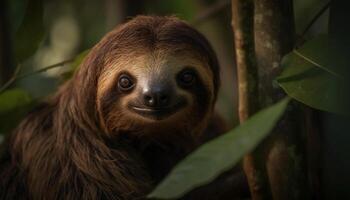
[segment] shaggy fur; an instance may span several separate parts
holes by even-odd
[[[8,138],[2,150],[0,161],[0,199],[63,199],[67,200],[82,199],[114,199],[118,200],[135,199],[142,199],[169,171],[175,164],[200,144],[222,132],[222,126],[208,125],[210,120],[219,85],[219,68],[216,57],[207,40],[199,33],[183,22],[173,17],[150,17],[140,16],[119,27],[108,34],[91,50],[72,79],[65,84],[50,100],[42,104],[28,115],[14,132]],[[196,107],[190,119],[197,122],[175,122],[148,135],[142,134],[142,127],[137,127],[132,120],[125,120],[122,114],[116,114],[120,108],[114,103],[123,96],[114,91],[112,85],[102,84],[103,76],[108,76],[111,65],[123,59],[159,49],[165,51],[170,50],[175,53],[188,52],[193,56],[206,63],[210,70],[212,80],[201,80],[205,83],[209,81],[213,87],[199,90],[191,91],[197,98]],[[164,136],[157,138],[160,130]],[[211,130],[204,131],[209,126]]]

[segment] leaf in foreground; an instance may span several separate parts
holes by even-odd
[[[316,66],[339,78],[343,77],[344,70],[347,69],[349,64],[348,59],[348,52],[343,52],[339,45],[336,45],[333,40],[330,39],[328,35],[318,35],[318,36],[308,41],[301,47],[297,50],[298,55],[303,59],[308,62],[312,63]]]
[[[219,175],[232,167],[246,154],[251,151],[268,135],[284,112],[289,102],[289,98],[285,98],[276,104],[261,111],[254,115],[241,125],[216,139],[213,140],[205,144],[191,154],[178,164],[165,179],[157,187],[148,197],[150,198],[169,199],[175,199],[180,197],[195,188],[211,182],[213,180]]]

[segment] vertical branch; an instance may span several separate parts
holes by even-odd
[[[259,77],[260,105],[263,107],[269,106],[285,96],[279,87],[274,87],[273,82],[276,76],[281,72],[280,63],[282,57],[293,49],[295,29],[294,31],[293,8],[292,0],[255,0],[255,19],[254,23],[255,37],[255,49],[259,71]]]
[[[238,84],[239,102],[239,118],[241,123],[248,119],[251,115],[257,111],[259,106],[258,89],[258,69],[256,64],[256,60],[254,46],[254,0],[232,0],[232,24],[234,35]],[[270,199],[270,193],[266,173],[263,162],[259,158],[259,150],[244,156],[243,167],[247,177],[250,190],[253,199]]]
[[[281,70],[280,65],[281,60],[284,55],[292,50],[294,41],[294,34],[293,7],[292,0],[232,0],[232,23],[234,32],[236,53],[239,97],[239,114],[240,122],[244,121],[260,108],[268,106],[283,98],[284,94],[280,89],[273,84],[275,78]],[[267,139],[253,152],[245,156],[243,162],[244,170],[246,174],[253,199],[275,199],[279,200],[290,199],[309,199],[307,180],[304,143],[303,134],[303,116],[301,111],[295,104],[293,108],[289,110]]]
[[[232,0],[232,25],[234,34],[234,38],[236,55],[236,61],[238,78],[239,106],[239,117],[241,122],[242,122],[249,118],[250,115],[257,111],[258,100],[259,99],[255,98],[258,92],[258,86],[257,88],[258,78],[256,60],[254,50],[254,35],[253,24],[254,4],[252,0]]]
[[[273,199],[279,200],[292,199],[310,199],[307,178],[305,156],[305,126],[303,122],[304,117],[300,105],[294,104],[285,114],[263,146],[267,172],[272,195]],[[281,70],[280,65],[283,56],[292,50],[294,42],[295,30],[294,32],[293,7],[292,0],[255,0],[255,19],[254,23],[255,43],[255,50],[259,72],[259,102],[262,107],[268,106],[283,98],[284,94],[279,87],[273,85],[274,80]]]

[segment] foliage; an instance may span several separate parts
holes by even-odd
[[[29,57],[34,54],[43,38],[45,30],[43,20],[43,4],[42,0],[33,0],[29,1],[23,0],[14,0],[9,2],[9,7],[10,11],[9,14],[11,21],[11,34],[14,39],[14,48],[13,46],[16,62],[19,64],[23,63]],[[27,112],[31,110],[35,104],[35,102],[26,91],[16,88],[14,89],[10,89],[0,93],[0,119],[1,123],[0,128],[0,133],[7,133],[17,126],[20,120],[25,116]]]
[[[247,120],[246,122],[218,138],[207,143],[191,154],[175,167],[165,180],[149,195],[149,197],[167,199],[172,199],[180,197],[187,192],[197,187],[210,182],[220,174],[234,166],[246,153],[252,151],[262,139],[268,135],[284,112],[289,102],[289,98],[286,98],[272,106],[262,110]]]
[[[320,36],[307,42],[300,48],[286,55],[282,62],[282,66],[285,68],[282,74],[278,77],[277,81],[289,96],[301,102],[314,108],[330,112],[339,113],[344,113],[344,108],[346,103],[342,97],[346,92],[346,88],[344,78],[341,73],[344,63],[346,57],[342,57],[336,47],[332,46],[327,36]]]
[[[14,38],[14,50],[16,61],[20,64],[26,61],[30,56],[34,54],[43,38],[45,31],[43,20],[43,2],[40,0],[26,1],[16,0],[10,2],[10,14],[13,26],[11,32]],[[1,123],[0,128],[0,133],[8,133],[17,126],[20,121],[37,103],[34,99],[32,99],[28,92],[18,88],[10,89],[0,92],[0,119]],[[88,52],[88,49],[75,57],[72,61],[70,70],[62,75],[65,80],[71,77],[74,72],[78,67]],[[24,78],[47,70],[56,67],[60,67],[60,64],[56,64],[27,74],[15,75],[14,79]],[[13,80],[7,85],[7,87],[11,85]]]

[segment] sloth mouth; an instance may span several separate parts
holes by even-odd
[[[162,120],[174,114],[179,111],[179,110],[185,106],[185,102],[183,101],[181,101],[176,104],[171,106],[163,107],[150,107],[135,105],[131,105],[130,103],[129,107],[132,111],[142,116],[143,117],[155,120]]]

